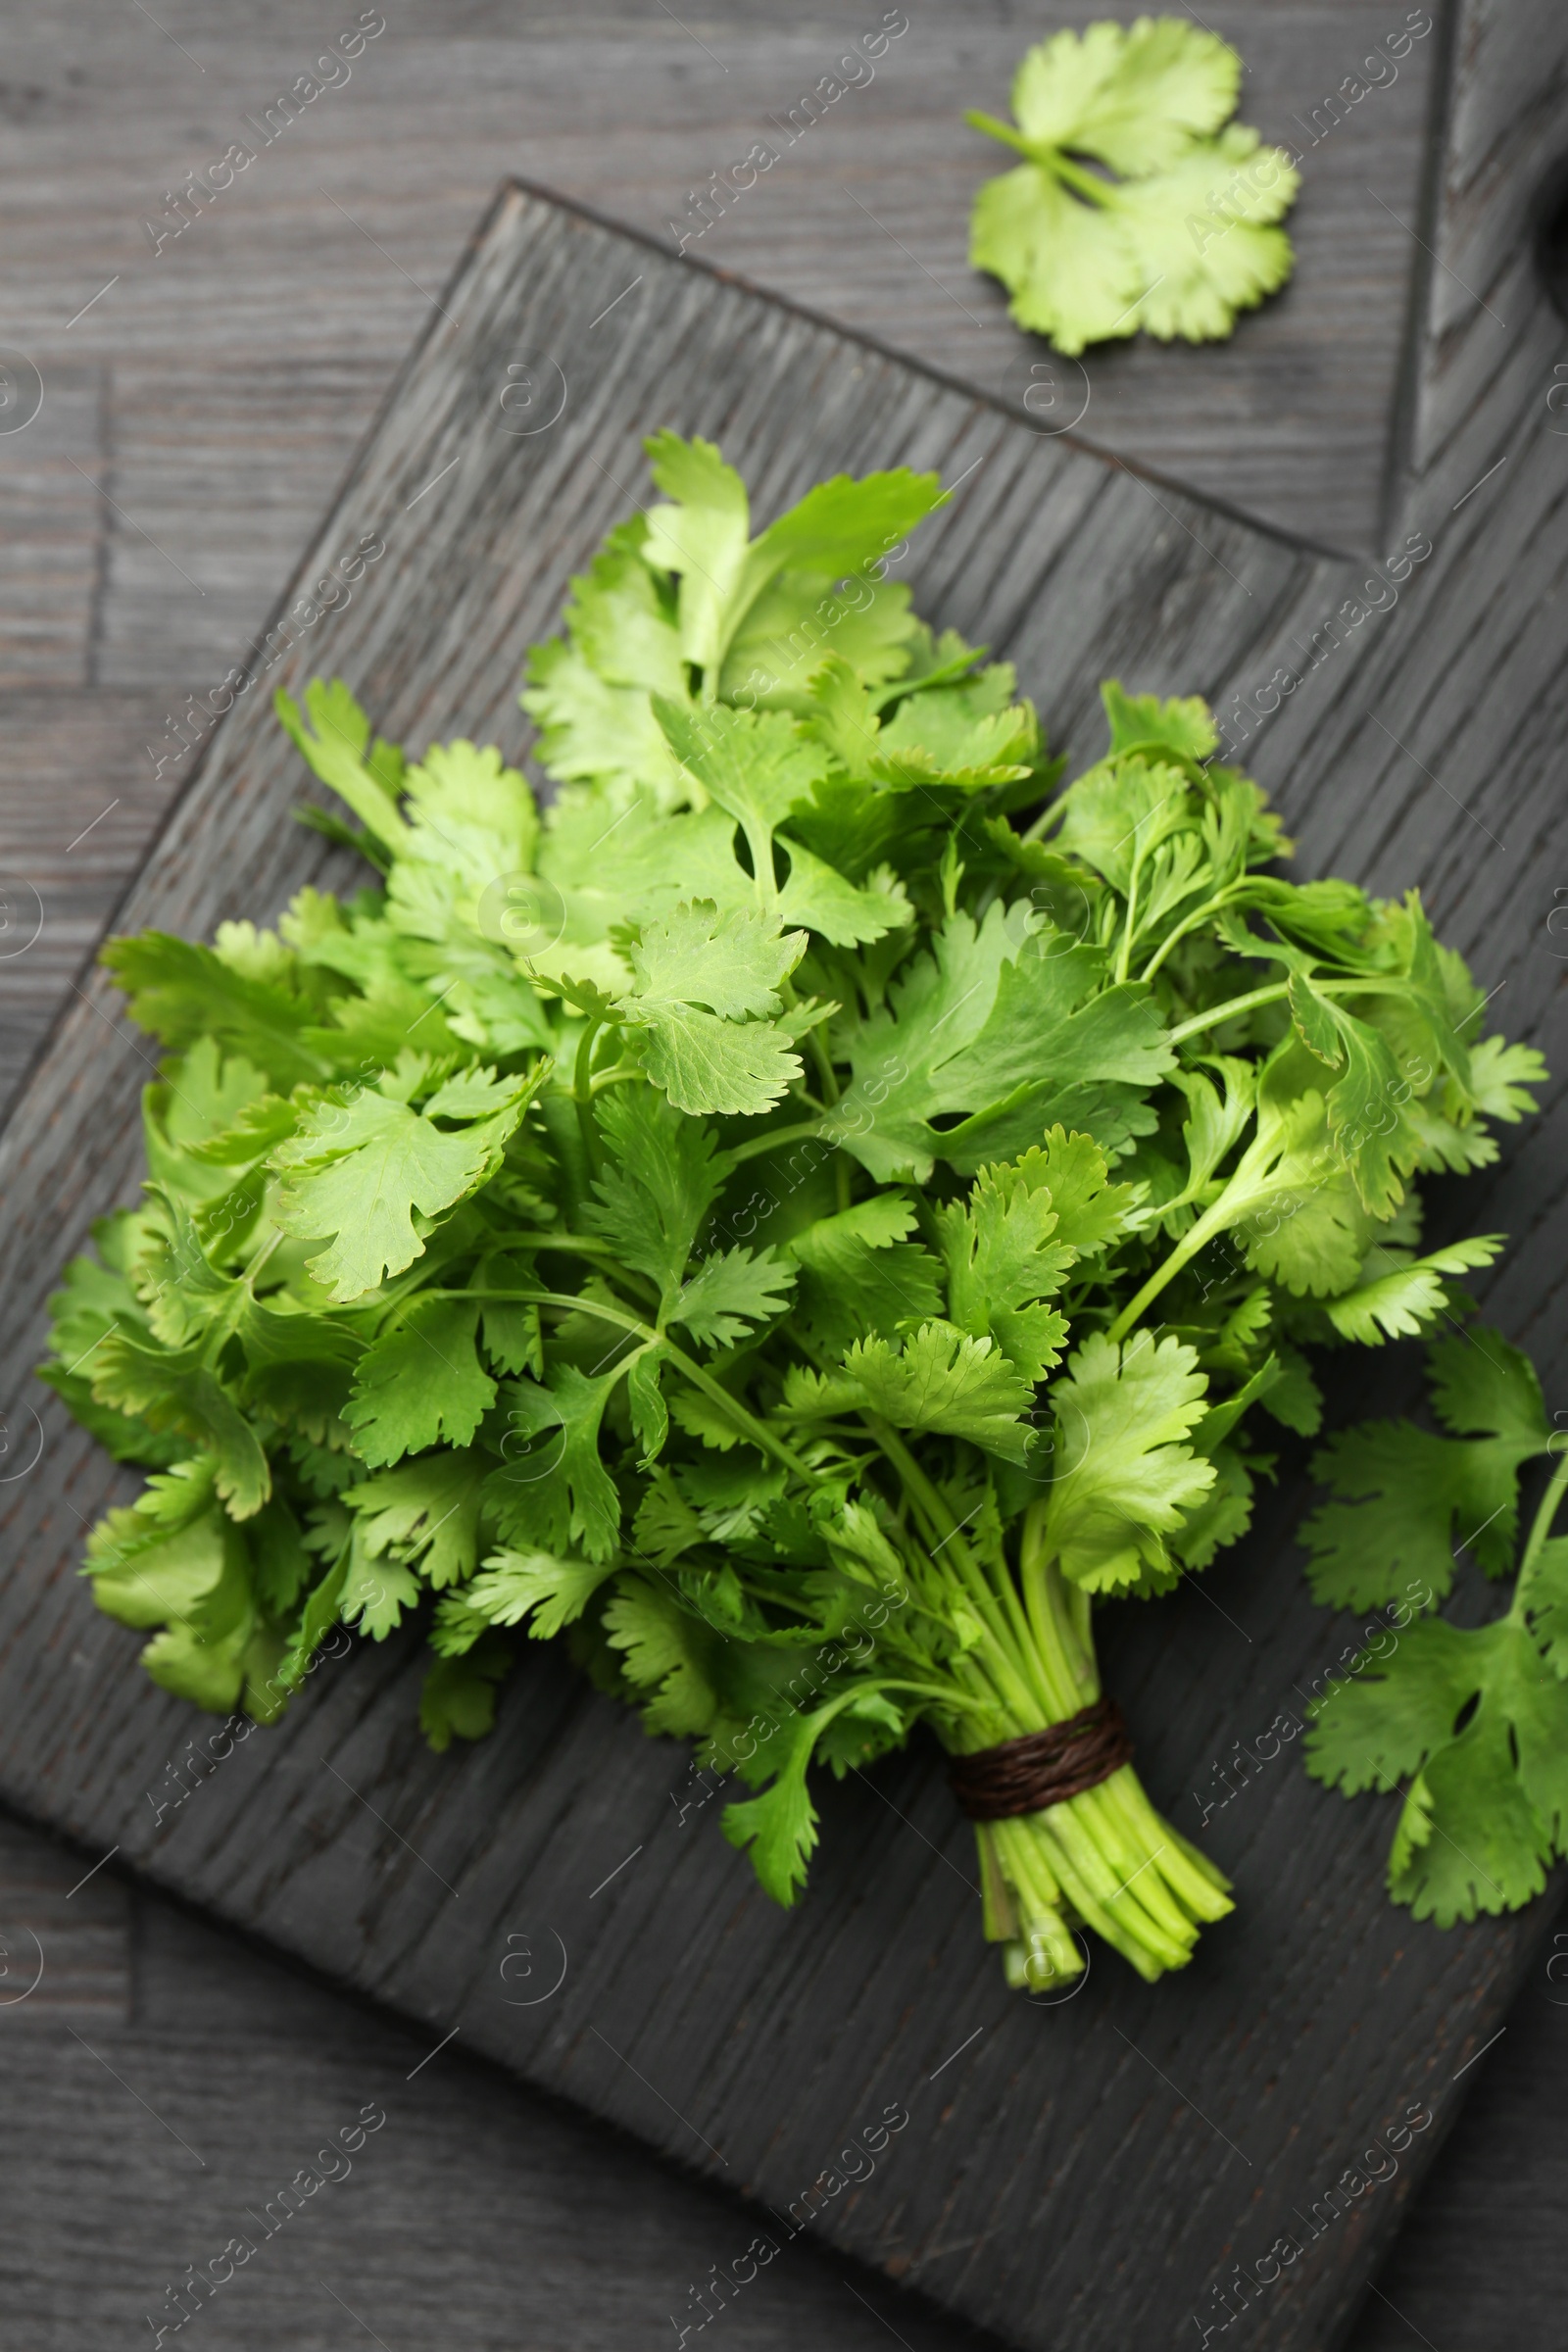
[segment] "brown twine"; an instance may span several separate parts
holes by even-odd
[[[1134,1751],[1120,1708],[1110,1698],[1102,1697],[1072,1716],[1046,1729],[995,1746],[951,1759],[949,1778],[963,1813],[973,1821],[999,1820],[1040,1811],[1077,1795],[1102,1783],[1131,1759]]]

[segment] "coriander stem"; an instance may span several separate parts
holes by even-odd
[[[727,1157],[737,1163],[797,1141],[821,1138],[823,1121],[818,1119],[771,1131],[727,1149]]]
[[[966,110],[964,120],[971,126],[1009,147],[1029,161],[1038,164],[1043,163],[1042,151],[1012,126],[980,110]]]
[[[589,1169],[597,1174],[601,1164],[601,1154],[596,1122],[592,1106],[591,1054],[595,1040],[603,1024],[599,1016],[589,1016],[575,1057],[573,1091],[579,1127]]]
[[[1176,926],[1158,948],[1140,975],[1145,982],[1150,981],[1170,952],[1184,936],[1201,921],[1221,908],[1229,898],[1237,895],[1243,884],[1233,883],[1202,904]]]
[[[1173,1045],[1246,1011],[1287,998],[1289,983],[1282,982],[1264,986],[1196,1015],[1166,1033],[1166,1043]],[[1322,996],[1345,996],[1362,994],[1409,994],[1407,982],[1399,976],[1369,974],[1349,978],[1324,980],[1313,977],[1311,985]]]
[[[1289,984],[1283,982],[1263,986],[1196,1015],[1166,1032],[1166,1044],[1174,1045],[1250,1010],[1286,999]]]
[[[597,1317],[662,1350],[685,1378],[720,1405],[746,1440],[775,1456],[796,1475],[812,1482],[817,1475],[785,1444],[662,1333],[629,1313],[581,1295],[558,1294],[552,1291],[470,1287],[459,1290],[433,1288],[416,1294],[418,1298],[484,1298],[549,1305]]]
[[[1533,1570],[1548,1537],[1551,1524],[1568,1484],[1568,1453],[1559,1459],[1543,1496],[1528,1537],[1518,1569],[1515,1595],[1507,1617],[1516,1624],[1521,1621]]]

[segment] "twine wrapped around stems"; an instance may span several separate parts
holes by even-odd
[[[994,1821],[1042,1811],[1096,1787],[1131,1760],[1134,1751],[1121,1711],[1113,1699],[1102,1697],[1065,1720],[989,1748],[951,1758],[949,1778],[963,1813],[973,1821]]]

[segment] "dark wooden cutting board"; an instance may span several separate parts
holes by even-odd
[[[1298,2352],[1332,2341],[1396,2224],[1547,1920],[1544,1910],[1441,1936],[1388,1906],[1380,1882],[1391,1812],[1315,1789],[1286,1753],[1202,1833],[1242,1895],[1184,1977],[1146,1988],[1103,1950],[1079,1993],[1055,2006],[1010,1995],[979,1936],[969,1838],[926,1751],[823,1792],[824,1840],[807,1902],[786,1916],[762,1899],[673,1743],[652,1741],[543,1647],[514,1677],[491,1740],[434,1759],[415,1729],[418,1651],[398,1641],[324,1664],[283,1726],[252,1737],[175,1807],[181,1761],[210,1726],[133,1671],[134,1640],[95,1614],[76,1574],[85,1523],[128,1486],[27,1378],[56,1268],[140,1175],[137,1097],[151,1054],[101,979],[86,974],[0,1142],[0,1290],[13,1382],[0,1622],[0,1796],[364,1990],[466,2042],[772,2207],[755,2226],[781,2243],[792,2204],[888,2113],[908,2117],[815,2217],[815,2230],[1021,2344],[1116,2352],[1199,2341],[1231,2264],[1254,2264],[1409,2107],[1432,2113],[1393,2179],[1317,2236],[1227,2337]],[[920,609],[1007,656],[1072,761],[1098,750],[1098,680],[1232,701],[1259,690],[1372,578],[1022,424],[983,399],[534,194],[509,189],[479,235],[301,570],[290,603],[365,534],[386,545],[347,607],[305,627],[265,685],[341,672],[394,738],[466,733],[522,750],[515,685],[523,649],[553,626],[568,575],[646,488],[639,439],[658,423],[719,439],[767,515],[835,468],[937,465],[956,493],[909,560]],[[1524,251],[1530,201],[1564,130],[1548,66],[1564,42],[1543,7],[1506,25],[1517,93],[1494,70],[1494,12],[1465,18],[1446,186],[1423,230],[1435,252],[1410,359],[1405,468],[1394,515],[1367,524],[1386,553],[1420,532],[1433,551],[1250,735],[1246,750],[1301,842],[1301,868],[1423,890],[1441,931],[1467,952],[1511,1034],[1536,1037],[1560,1065],[1552,888],[1568,872],[1561,583],[1568,451],[1546,398],[1561,338]],[[1216,1766],[1342,1651],[1348,1632],[1307,1601],[1288,1539],[1305,1492],[1289,1474],[1242,1550],[1177,1601],[1122,1614],[1104,1644],[1153,1795],[1191,1835]],[[201,934],[333,875],[332,854],[288,818],[302,776],[258,689],[235,706],[116,921]],[[1560,1383],[1563,1122],[1556,1089],[1546,1115],[1450,1207],[1456,1220],[1516,1235],[1488,1309]],[[1413,1386],[1405,1349],[1335,1402],[1348,1413]]]

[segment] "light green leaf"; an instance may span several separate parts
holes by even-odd
[[[1327,1317],[1343,1338],[1363,1345],[1382,1345],[1385,1338],[1415,1336],[1448,1306],[1448,1295],[1440,1277],[1491,1264],[1504,1245],[1506,1236],[1497,1235],[1459,1242],[1421,1257],[1394,1263],[1393,1269],[1342,1296],[1325,1301]],[[1376,1248],[1369,1262],[1375,1267],[1396,1254]]]
[[[1066,1578],[1088,1592],[1166,1590],[1175,1580],[1164,1541],[1215,1484],[1215,1467],[1186,1445],[1206,1410],[1206,1383],[1194,1348],[1171,1337],[1155,1342],[1140,1332],[1122,1348],[1097,1333],[1072,1354],[1067,1375],[1053,1384],[1049,1396],[1055,1415],[1053,1481],[1048,1490],[1047,1533]]]
[[[613,1562],[562,1559],[544,1551],[504,1548],[487,1557],[483,1569],[462,1594],[464,1604],[496,1625],[514,1626],[528,1620],[528,1633],[538,1640],[550,1639],[580,1617],[595,1592],[614,1573]]]

